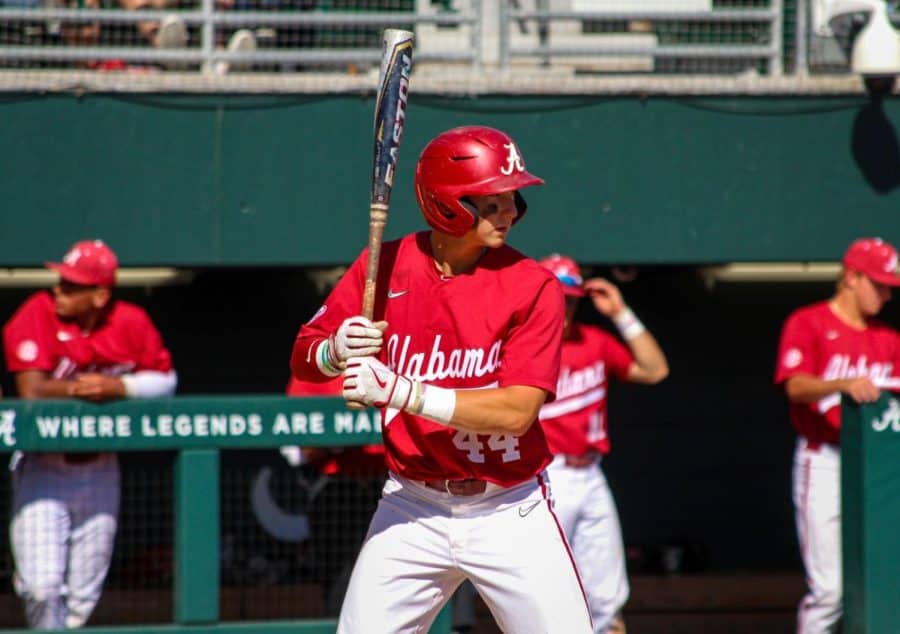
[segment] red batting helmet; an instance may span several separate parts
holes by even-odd
[[[543,180],[527,172],[520,152],[514,141],[505,133],[486,126],[466,126],[448,130],[431,141],[422,152],[417,163],[415,178],[416,195],[421,209],[429,225],[436,230],[455,236],[462,236],[474,226],[477,220],[476,214],[461,200],[468,196],[493,195],[517,190],[529,186],[543,184]],[[517,192],[516,201],[518,212],[517,221],[524,215],[527,209],[524,199]]]
[[[583,287],[584,281],[578,264],[572,258],[558,254],[552,254],[538,261],[540,265],[549,270],[555,275],[562,285],[564,294],[568,296],[577,297],[584,297],[586,294]]]

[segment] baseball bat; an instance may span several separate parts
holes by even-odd
[[[373,174],[370,197],[368,253],[362,312],[366,318],[373,319],[376,294],[376,283],[384,229],[388,216],[391,193],[399,155],[399,149],[406,117],[410,73],[412,68],[413,32],[396,29],[385,29],[383,36],[382,58],[375,109],[374,126]]]

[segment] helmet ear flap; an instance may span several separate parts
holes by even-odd
[[[514,200],[517,212],[517,215],[514,222],[516,222],[522,218],[527,211],[528,207],[526,200],[517,189],[514,193]]]
[[[463,207],[471,214],[472,224],[473,228],[477,224],[479,216],[479,212],[476,206],[467,197],[459,198],[459,204]]]

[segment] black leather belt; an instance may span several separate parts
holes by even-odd
[[[483,494],[486,490],[487,485],[486,481],[475,479],[464,479],[462,480],[442,480],[424,481],[424,485],[429,488],[454,495],[461,496],[469,496]]]

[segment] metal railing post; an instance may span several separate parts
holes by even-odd
[[[508,70],[510,59],[510,27],[507,6],[508,0],[499,0],[498,4],[499,6],[498,33],[499,52],[500,70]]]
[[[481,0],[472,0],[471,9],[474,14],[475,19],[471,26],[471,37],[470,44],[473,50],[472,71],[479,72],[482,70],[484,49],[482,40],[483,34],[483,22],[484,18],[483,13],[484,8]]]
[[[774,14],[772,20],[772,43],[774,51],[770,59],[770,63],[769,74],[777,77],[783,75],[783,60],[784,44],[785,40],[783,31],[784,19],[783,13],[784,9],[784,4],[783,0],[772,0],[771,6]]]
[[[794,74],[801,75],[808,75],[808,56],[809,36],[808,32],[809,18],[809,6],[807,0],[796,0],[795,43],[795,63]]]
[[[201,11],[202,9],[203,21],[201,31],[201,50],[203,54],[203,62],[201,66],[203,72],[210,73],[214,72],[213,54],[215,47],[215,24],[213,20],[215,8],[215,0],[202,0]]]

